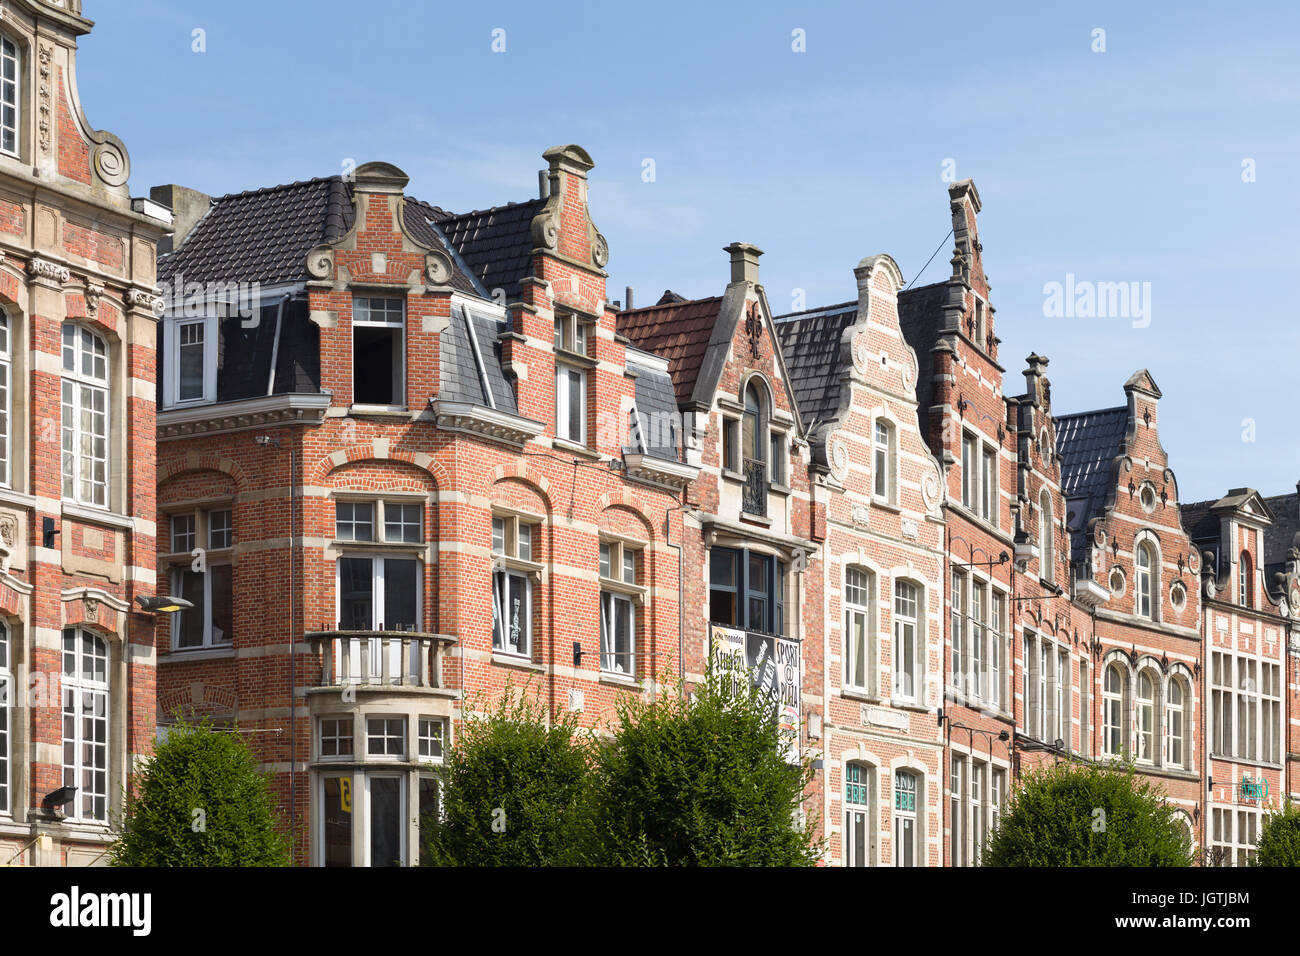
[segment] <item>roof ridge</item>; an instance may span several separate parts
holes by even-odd
[[[1065,418],[1074,418],[1108,412],[1123,412],[1127,413],[1127,406],[1112,406],[1114,407],[1101,408],[1070,413],[1054,414],[1053,417],[1058,421]]]
[[[721,300],[723,296],[715,296],[664,303],[658,303],[629,310],[623,310],[618,313],[620,317],[638,313],[649,312],[658,309],[681,308],[695,304]]]
[[[305,180],[231,193],[213,197],[214,204],[222,201],[241,198],[261,194],[268,194],[284,190],[333,181],[342,181],[343,177],[339,173],[331,176],[309,178]]]
[[[773,321],[792,321],[800,317],[809,317],[824,313],[850,308],[856,308],[860,303],[856,300],[848,300],[842,303],[777,315],[773,317]]]
[[[511,208],[524,206],[532,203],[545,202],[545,200],[537,198],[517,202],[513,201],[501,205],[493,206],[478,210],[472,210],[461,214],[448,213],[449,217],[455,219],[462,219],[472,216],[476,216]]]

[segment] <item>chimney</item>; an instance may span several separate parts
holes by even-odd
[[[539,191],[538,198],[543,200],[548,197],[549,189],[549,175],[548,170],[543,169],[538,171],[538,187]]]
[[[730,254],[731,270],[731,283],[744,282],[757,285],[759,276],[758,263],[758,258],[764,253],[752,244],[741,242],[734,242],[723,249]]]
[[[150,200],[165,206],[171,210],[173,217],[173,236],[160,238],[157,251],[158,255],[163,255],[180,247],[194,227],[210,209],[212,202],[212,197],[193,189],[174,184],[150,187]]]
[[[625,287],[625,308],[630,311],[634,308],[633,300],[634,290],[630,285]]]
[[[1027,391],[1035,406],[1047,407],[1047,381],[1045,377],[1046,368],[1049,363],[1048,358],[1032,353],[1026,359],[1027,367],[1023,373],[1025,378]]]

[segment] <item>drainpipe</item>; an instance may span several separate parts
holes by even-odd
[[[665,516],[665,544],[677,551],[678,560],[679,622],[679,676],[684,694],[686,673],[684,659],[685,638],[684,631],[684,603],[685,599],[684,576],[684,513],[682,526],[683,532],[683,542],[674,545],[671,540],[671,514],[675,511],[684,510],[689,506],[685,498],[686,493],[683,487],[681,503],[666,509]]]

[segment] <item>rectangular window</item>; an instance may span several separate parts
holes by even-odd
[[[10,632],[7,624],[0,620],[0,813],[10,813],[10,735],[11,709],[13,705],[13,676],[10,667]]]
[[[631,600],[627,595],[608,592],[601,592],[601,668],[607,672],[631,675],[635,673],[635,609]]]
[[[962,505],[974,511],[978,497],[977,452],[977,443],[971,435],[963,435],[962,442]]]
[[[770,483],[781,485],[785,484],[785,471],[784,467],[785,455],[785,436],[773,430],[770,434]]]
[[[1213,719],[1212,747],[1214,753],[1224,756],[1233,756],[1233,735],[1232,728],[1233,696],[1231,671],[1232,659],[1227,653],[1214,651],[1212,655],[1211,676]]]
[[[1069,750],[1071,741],[1071,700],[1070,661],[1068,652],[1059,649],[1055,674],[1056,688],[1056,703],[1055,707],[1056,719],[1055,738],[1063,740],[1065,749]]]
[[[1003,630],[1004,614],[1004,596],[994,590],[991,594],[990,614],[989,659],[990,668],[989,681],[989,702],[1000,709],[1005,707],[1004,692],[1004,662],[1006,655],[1006,637]]]
[[[985,763],[972,760],[969,787],[971,814],[971,860],[973,865],[979,865],[986,836],[985,795],[985,787],[984,783],[987,767]]]
[[[1261,715],[1260,719],[1261,733],[1260,759],[1274,763],[1281,763],[1280,746],[1282,727],[1282,690],[1280,665],[1264,663],[1261,668],[1262,679],[1261,698]]]
[[[1257,663],[1254,659],[1238,657],[1236,661],[1238,673],[1237,722],[1237,743],[1236,756],[1251,759],[1256,759],[1257,727],[1257,706],[1258,702]]]
[[[556,437],[582,445],[586,445],[586,371],[557,364],[556,373]]]
[[[405,300],[393,298],[356,297],[353,302],[352,319],[353,353],[353,405],[405,406]]]
[[[190,554],[196,545],[196,517],[194,513],[172,515],[170,519],[172,546],[172,553],[181,554]]]
[[[532,573],[525,563],[532,563],[532,527],[513,516],[493,517],[492,546],[494,561],[493,584],[493,650],[527,657],[532,655],[531,637],[533,586]]]
[[[177,402],[198,401],[204,399],[205,359],[205,320],[177,323],[176,332],[178,339],[177,374]]]
[[[352,778],[348,776],[327,776],[322,779],[323,848],[323,864],[327,867],[352,867],[353,830],[353,815]]]
[[[441,764],[443,757],[445,723],[442,719],[421,717],[418,724],[418,738],[419,756],[424,760]]]
[[[420,623],[420,586],[419,561],[413,558],[401,557],[355,556],[348,555],[338,559],[340,623],[345,630],[415,631]],[[377,650],[380,642],[371,640],[371,646]]]
[[[872,651],[870,639],[874,602],[873,585],[870,576],[865,572],[856,568],[847,568],[845,576],[845,685],[864,691],[873,690],[874,683],[871,662]]]
[[[874,816],[871,809],[874,795],[873,770],[863,765],[850,763],[845,768],[844,801],[845,805],[844,850],[844,865],[850,867],[864,867],[873,864],[874,848],[871,836],[871,826]]]
[[[971,601],[971,632],[969,641],[971,669],[968,690],[973,697],[983,701],[985,695],[984,651],[986,646],[987,634],[985,626],[987,589],[983,583],[973,581]]]
[[[76,628],[68,628],[63,631],[62,677],[63,699],[63,785],[78,787],[74,803],[69,805],[68,816],[75,820],[108,823],[108,725],[109,705],[107,640],[93,633]]]
[[[6,36],[0,39],[0,148],[5,152],[16,155],[18,151],[19,136],[18,101],[18,52],[16,44]]]
[[[895,777],[893,818],[894,824],[894,866],[911,867],[917,866],[918,853],[917,812],[918,803],[917,794],[917,776],[910,771],[896,770]]]
[[[990,784],[989,813],[989,822],[988,829],[990,834],[995,833],[1000,823],[1003,810],[1003,801],[1006,790],[1006,771],[994,768],[991,773]]]
[[[723,442],[723,468],[728,471],[741,472],[739,421],[735,419],[722,418]]]
[[[176,569],[173,573],[173,591],[190,603],[194,606],[173,613],[173,649],[184,649],[230,645],[233,639],[233,570],[231,564],[215,564],[209,563],[203,572],[196,572],[189,566]]]
[[[873,490],[875,496],[886,501],[890,500],[891,454],[891,429],[885,422],[877,421],[874,427],[873,458],[873,469],[874,473]]]
[[[953,866],[963,866],[967,864],[966,846],[963,839],[964,827],[963,780],[965,772],[965,759],[953,753],[951,758],[950,775],[950,806],[951,858]]]
[[[374,541],[374,505],[366,502],[337,501],[335,506],[336,510],[336,526],[335,535],[338,540],[367,542]]]
[[[220,550],[230,548],[233,544],[232,512],[228,509],[210,511],[207,513],[208,529],[208,546],[210,550]]]
[[[988,449],[984,449],[981,456],[981,504],[980,513],[982,517],[996,525],[997,521],[997,491],[996,466],[996,453]]]
[[[381,756],[404,757],[406,752],[406,719],[402,717],[368,717],[367,722],[367,755],[372,757]]]
[[[63,359],[64,373],[61,386],[62,438],[62,496],[83,504],[101,507],[108,506],[108,434],[109,428],[108,355],[106,341],[89,330],[70,322],[63,325]]]
[[[320,753],[322,757],[350,757],[354,754],[353,717],[339,717],[337,718],[321,718],[320,723]]]
[[[405,810],[405,778],[398,776],[370,774],[366,779],[367,783],[369,811],[368,832],[370,852],[369,861],[371,867],[398,867],[403,865],[407,814]]]
[[[384,515],[384,540],[390,542],[417,543],[423,541],[423,507],[418,504],[406,504],[385,500],[382,504]]]
[[[916,700],[920,689],[917,678],[920,617],[919,613],[920,591],[915,585],[905,581],[895,581],[893,624],[894,634],[893,656],[894,695],[906,700]]]
[[[951,624],[952,668],[951,683],[956,694],[964,694],[964,659],[966,651],[966,618],[964,608],[964,598],[966,587],[966,578],[964,574],[954,571],[952,575],[951,600],[952,620]]]
[[[1085,756],[1090,756],[1092,751],[1090,734],[1091,730],[1090,719],[1092,698],[1089,671],[1089,665],[1086,657],[1081,657],[1080,662],[1080,733],[1079,752]]]
[[[772,556],[757,553],[714,547],[710,553],[710,619],[714,623],[769,633],[783,634],[783,608],[784,566]]]
[[[10,326],[8,314],[0,308],[0,484],[10,485],[11,415],[11,398],[10,394],[11,378]]]

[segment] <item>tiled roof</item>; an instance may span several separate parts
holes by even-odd
[[[177,250],[159,259],[158,280],[165,283],[182,273],[186,281],[228,281],[274,283],[305,279],[305,263],[308,252],[316,245],[337,239],[352,227],[353,209],[343,177],[337,175],[219,197]]]
[[[690,401],[722,302],[721,296],[646,307],[619,313],[617,323],[619,333],[627,337],[637,347],[668,360],[677,402],[683,404]]]
[[[774,321],[791,386],[803,421],[810,432],[819,423],[824,423],[834,418],[839,410],[841,395],[840,342],[845,330],[856,322],[858,305],[855,301],[835,306],[776,317]]]
[[[659,368],[638,360],[636,351],[628,349],[627,354],[627,368],[635,374],[636,409],[638,417],[638,433],[632,437],[628,450],[674,461],[679,460],[680,430],[678,424],[679,420],[671,376]]]
[[[1220,520],[1211,510],[1216,503],[1215,499],[1197,502],[1186,503],[1180,506],[1180,514],[1183,526],[1192,542],[1201,550],[1218,544],[1220,533]]]
[[[1086,543],[1087,522],[1104,507],[1112,479],[1110,464],[1121,453],[1128,423],[1128,410],[1126,406],[1056,417],[1058,451],[1061,456],[1062,491],[1069,504],[1073,558],[1078,561]]]
[[[542,210],[546,200],[536,199],[458,215],[443,213],[444,218],[436,219],[437,228],[455,248],[464,264],[491,296],[493,288],[503,288],[508,301],[518,301],[521,279],[531,274],[531,254],[534,244],[531,233],[531,220]]]

